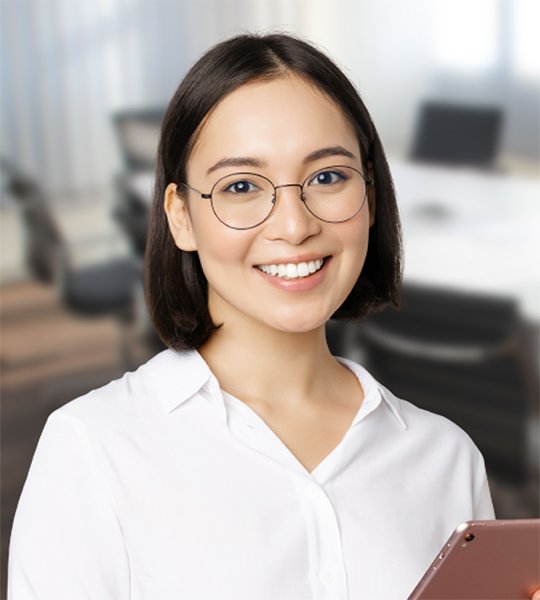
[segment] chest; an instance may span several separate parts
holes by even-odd
[[[330,410],[308,411],[301,412],[289,411],[285,413],[267,412],[261,411],[259,414],[273,432],[304,467],[311,472],[338,446],[349,429],[358,410],[358,406],[351,406],[346,408],[335,408]]]
[[[114,495],[132,571],[133,600],[180,598],[234,600],[285,600],[337,598],[405,598],[457,522],[473,517],[471,510],[464,510],[471,478],[468,470],[462,478],[452,477],[457,453],[437,451],[441,436],[430,435],[421,446],[431,451],[419,453],[408,432],[402,434],[389,410],[376,411],[348,433],[339,467],[320,490],[315,477],[307,477],[273,436],[247,411],[230,410],[227,421],[214,414],[214,406],[202,398],[167,416],[167,426],[149,427],[147,422],[138,424],[145,429],[130,430],[130,442],[104,455],[101,468]],[[287,415],[263,414],[264,421],[308,469],[332,451],[349,428],[356,411],[352,406],[349,410],[307,414],[291,411]],[[381,597],[380,576],[382,566],[392,564],[385,572],[385,585]],[[409,463],[414,469],[402,468]]]
[[[262,427],[250,434],[236,427],[242,420],[232,419],[233,428],[220,431],[192,425],[198,436],[186,444],[187,429],[176,434],[169,461],[160,453],[161,461],[152,468],[137,469],[125,475],[145,484],[118,498],[132,570],[137,600],[179,598],[237,600],[271,600],[381,598],[379,568],[388,562],[388,554],[400,570],[385,580],[385,596],[389,589],[392,597],[404,597],[443,541],[444,533],[424,552],[425,538],[417,535],[419,523],[430,523],[429,529],[439,529],[429,511],[438,510],[437,503],[423,501],[417,485],[406,486],[387,460],[378,465],[371,459],[366,466],[366,452],[353,448],[361,436],[350,436],[345,470],[340,472],[339,481],[329,484],[332,494],[325,493],[289,462],[283,464],[277,461],[286,458]],[[287,419],[285,424],[278,422],[273,425],[308,467],[316,451],[331,452],[335,439],[321,421],[314,419],[312,423]],[[396,487],[401,493],[398,511],[392,491]],[[328,444],[310,438],[310,431],[313,437],[323,436]],[[319,573],[332,574],[332,578],[320,578]],[[420,555],[423,562],[418,566],[416,558]],[[159,440],[154,440],[153,448],[159,446]],[[422,546],[410,548],[414,542]]]

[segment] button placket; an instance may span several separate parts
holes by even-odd
[[[332,503],[323,489],[313,479],[305,478],[297,478],[297,488],[302,500],[307,528],[311,578],[314,600],[348,600],[347,582],[339,526]]]

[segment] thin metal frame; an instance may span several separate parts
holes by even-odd
[[[365,203],[367,196],[367,187],[374,183],[371,178],[366,178],[362,172],[355,168],[348,165],[330,165],[330,166],[319,169],[306,177],[302,184],[294,183],[282,184],[277,186],[267,177],[258,173],[246,172],[231,173],[220,178],[214,183],[209,193],[203,193],[184,182],[180,182],[180,185],[200,195],[201,199],[206,199],[210,200],[213,213],[220,222],[231,229],[240,230],[248,230],[259,226],[271,217],[277,205],[277,190],[281,188],[290,187],[300,187],[300,199],[310,214],[321,221],[328,223],[342,223],[352,219],[361,211]],[[213,199],[213,194],[216,187],[222,180],[236,175],[242,176],[249,175],[254,175],[266,180],[270,184],[274,190],[272,201],[272,208],[266,217],[254,225],[247,227],[238,227],[232,226],[222,220],[215,210]],[[336,221],[332,221],[321,218],[312,211],[305,200],[304,188],[305,184],[319,173],[333,169],[334,168],[345,168],[350,169],[358,173],[362,178],[366,185],[366,191],[363,201],[357,211],[351,216],[345,219]]]

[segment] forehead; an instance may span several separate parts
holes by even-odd
[[[208,161],[219,160],[225,156],[253,156],[271,159],[276,153],[289,159],[300,158],[322,147],[342,145],[349,148],[354,154],[359,156],[358,143],[354,129],[339,105],[311,82],[292,74],[286,74],[270,80],[258,80],[242,85],[222,99],[207,116],[199,130],[190,161]]]

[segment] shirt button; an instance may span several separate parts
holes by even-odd
[[[322,569],[319,573],[319,577],[320,581],[324,584],[329,584],[334,578],[334,574],[330,571],[326,569]]]

